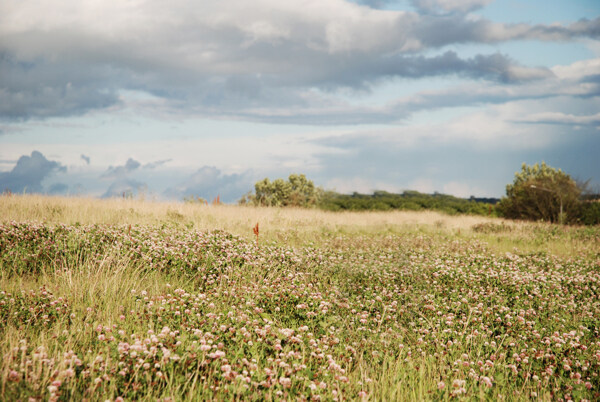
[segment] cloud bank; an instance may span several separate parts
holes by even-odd
[[[158,0],[139,2],[84,2],[71,0],[58,3],[9,0],[0,4],[0,120],[13,121],[85,114],[91,111],[138,107],[153,113],[180,113],[279,122],[278,117],[298,113],[304,117],[314,115],[314,110],[329,109],[347,110],[346,119],[333,119],[340,124],[357,123],[341,94],[347,90],[367,91],[391,79],[458,76],[472,80],[511,85],[538,80],[551,80],[554,74],[547,68],[523,66],[506,55],[495,53],[462,57],[455,52],[443,50],[447,45],[490,44],[519,40],[559,42],[581,38],[600,39],[600,17],[560,25],[504,24],[473,16],[469,13],[488,4],[490,0],[412,0],[416,12],[379,9],[385,2],[372,1],[362,5],[341,0],[313,1],[288,0],[196,2],[179,0],[168,6]],[[296,123],[318,124],[328,118],[325,112],[321,119],[296,119]],[[152,100],[142,101],[126,95],[133,92],[146,94]]]
[[[12,188],[54,193],[84,193],[107,197],[142,193],[180,199],[186,195],[234,201],[262,177],[284,177],[294,172],[305,173],[321,185],[396,190],[411,188],[498,196],[520,163],[544,160],[584,178],[600,170],[597,160],[600,95],[600,7],[593,2],[560,5],[564,15],[543,7],[542,0],[517,5],[483,0],[288,0],[195,2],[188,0],[103,2],[96,0],[54,2],[6,0],[0,3],[0,165],[2,181]],[[46,165],[40,176],[17,173],[26,163],[15,164],[20,155],[28,156],[34,149],[65,165]]]
[[[221,201],[229,203],[235,202],[240,199],[242,195],[249,191],[252,188],[253,184],[249,171],[242,174],[224,174],[220,169],[210,166],[204,166],[183,180],[176,186],[171,187],[164,191],[164,195],[168,198],[182,199],[186,197],[200,197],[206,200],[210,201],[219,196]]]
[[[24,155],[20,157],[12,170],[8,172],[0,173],[0,187],[1,191],[10,191],[14,193],[20,193],[24,192],[31,193],[40,193],[45,192],[42,182],[56,172],[66,172],[66,167],[55,161],[50,161],[41,153],[37,151],[33,151],[30,156]],[[65,185],[55,186],[50,189],[51,194],[61,190],[65,190]]]

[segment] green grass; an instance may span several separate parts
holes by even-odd
[[[65,224],[4,221],[0,226],[0,354],[0,393],[5,399],[94,400],[285,400],[502,400],[600,399],[600,259],[597,228],[565,228],[549,225],[510,225],[497,221],[473,228],[452,227],[447,223],[419,226],[335,226],[327,223],[328,216],[318,215],[320,224],[297,226],[291,242],[281,235],[263,239],[257,244],[253,239],[234,236],[223,230],[205,231],[168,220],[135,224]],[[561,255],[550,252],[562,245]]]

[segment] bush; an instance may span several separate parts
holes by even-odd
[[[415,211],[424,210],[435,210],[451,214],[466,214],[489,215],[496,215],[495,208],[493,204],[486,202],[478,202],[474,198],[468,199],[464,199],[438,193],[432,194],[424,194],[414,191],[405,191],[401,194],[395,194],[382,191],[376,191],[372,195],[355,193],[351,195],[341,194],[333,192],[328,192],[324,194],[319,205],[320,208],[331,211],[350,210],[354,211],[371,210],[411,210]],[[489,199],[490,203],[495,200]]]
[[[521,171],[516,173],[514,182],[506,187],[506,197],[502,198],[498,206],[501,213],[507,218],[533,220],[542,220],[551,222],[572,223],[577,222],[579,218],[580,200],[581,190],[575,181],[567,174],[558,169],[553,168],[543,163],[532,166],[522,165]]]
[[[288,181],[281,179],[277,179],[271,182],[268,178],[263,179],[255,184],[255,193],[246,194],[239,202],[239,204],[250,204],[258,206],[284,206],[307,207],[312,207],[316,205],[323,191],[316,187],[312,181],[307,179],[304,174],[293,174],[289,176]]]
[[[579,222],[586,225],[600,225],[600,201],[596,201],[594,202],[584,202],[581,204]]]

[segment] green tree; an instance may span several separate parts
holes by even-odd
[[[307,179],[304,174],[291,174],[287,181],[281,178],[271,181],[267,178],[260,181],[255,184],[255,193],[246,195],[240,200],[239,204],[251,204],[261,206],[290,206],[311,207],[316,205],[321,195],[322,191],[314,185],[312,181]]]
[[[524,163],[520,172],[515,173],[514,183],[506,185],[506,197],[502,198],[498,206],[501,213],[508,218],[535,220],[541,220],[553,222],[566,223],[577,221],[579,213],[581,190],[573,178],[559,169],[552,168],[543,162],[529,167]]]

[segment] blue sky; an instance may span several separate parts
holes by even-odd
[[[234,202],[264,177],[286,177],[291,173],[304,173],[324,188],[343,192],[400,191],[408,189],[464,196],[500,197],[522,163],[545,162],[600,188],[600,40],[600,3],[594,0],[564,1],[471,0],[251,1],[82,1],[8,0],[0,3],[0,190],[105,197],[131,192],[158,199],[179,199],[191,195]]]

